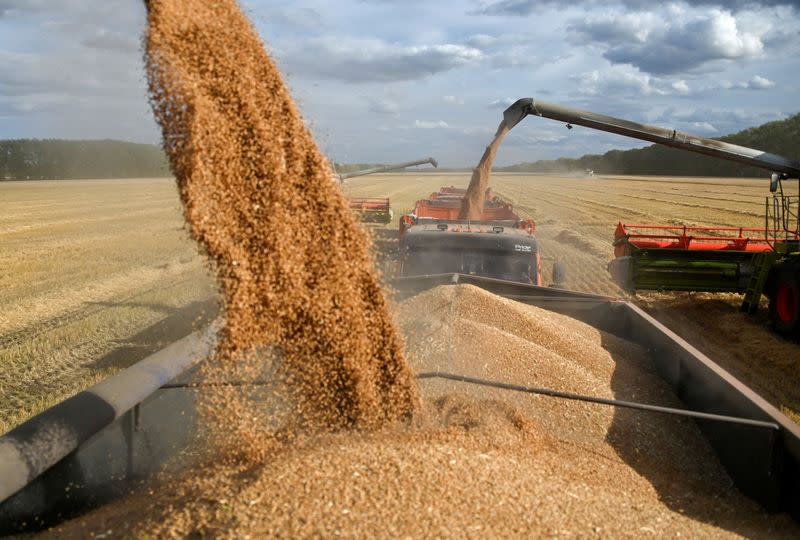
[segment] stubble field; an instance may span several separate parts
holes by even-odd
[[[196,319],[206,320],[216,311],[214,286],[184,228],[177,193],[172,179],[0,182],[0,434],[30,416],[154,352],[191,331]]]
[[[54,403],[135,362],[208,321],[217,311],[214,283],[185,230],[176,189],[171,179],[141,179],[45,182],[0,182],[0,433]],[[553,258],[566,263],[568,288],[616,296],[623,294],[609,278],[605,267],[613,254],[611,242],[617,221],[760,227],[767,181],[743,179],[685,179],[618,177],[577,178],[498,173],[491,179],[495,192],[512,202],[522,215],[536,219],[538,237],[545,260],[545,276],[548,280]],[[738,313],[739,295],[678,294],[674,295],[645,294],[635,299],[677,332],[794,418],[800,421],[800,347],[770,333],[764,313],[752,319]],[[396,231],[398,217],[413,206],[414,201],[446,185],[467,186],[470,173],[404,173],[367,176],[350,180],[344,187],[349,196],[390,196],[396,220],[375,235],[387,239]]]

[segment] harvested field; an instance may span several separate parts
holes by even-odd
[[[184,229],[177,193],[172,179],[0,182],[0,306],[0,432],[188,332],[189,326],[182,321],[214,308],[214,284]],[[535,218],[543,254],[566,261],[568,288],[614,295],[622,294],[609,279],[605,267],[610,258],[614,224],[621,219],[667,223],[758,226],[767,184],[759,179],[597,177],[589,179],[499,173],[492,178],[494,189],[515,203],[523,215]],[[668,326],[800,422],[800,400],[796,378],[800,370],[800,347],[771,334],[764,315],[751,319],[737,312],[738,295],[642,295],[642,304]],[[347,181],[346,191],[355,196],[389,196],[396,218],[413,206],[414,201],[446,185],[467,186],[470,173],[438,174],[376,174]],[[376,230],[378,248],[391,251],[397,222]],[[544,261],[545,276],[549,278],[551,263]],[[721,327],[737,331],[719,334]],[[391,275],[391,263],[383,268]],[[712,210],[729,207],[731,212]]]
[[[570,289],[616,296],[625,294],[610,280],[606,267],[613,256],[612,240],[616,222],[724,226],[763,227],[764,198],[768,192],[768,181],[764,179],[631,177],[622,176],[582,178],[521,174],[493,174],[490,184],[496,193],[515,204],[515,208],[522,216],[535,219],[542,256],[563,261],[567,269],[566,287]],[[796,383],[800,368],[800,345],[779,338],[770,331],[766,316],[766,301],[762,300],[761,316],[750,318],[738,311],[739,295],[688,294],[658,295],[644,293],[636,300],[673,330],[753,388],[795,420],[800,422],[800,386]],[[389,196],[396,217],[412,208],[415,201],[446,185],[467,186],[470,173],[370,175],[350,181],[344,189],[353,196]],[[552,261],[544,260],[545,282],[549,283]],[[397,223],[386,226],[396,231]]]
[[[0,362],[4,406],[21,411],[20,419],[113,372],[97,358],[110,358],[110,366],[121,366],[182,335],[186,328],[161,327],[159,322],[189,306],[198,306],[214,295],[212,284],[184,231],[173,180],[0,183],[1,261],[14,272],[2,274],[4,342]],[[436,402],[444,388],[430,381],[421,388],[429,415],[422,433],[337,439],[309,443],[305,451],[277,457],[262,469],[241,472],[247,483],[228,469],[229,484],[219,483],[220,497],[205,500],[210,514],[225,516],[251,502],[247,488],[282,491],[294,484],[301,492],[327,489],[341,473],[363,479],[365,469],[391,485],[388,474],[426,468],[428,481],[419,480],[436,501],[472,498],[478,518],[484,516],[497,488],[497,478],[515,478],[524,468],[552,475],[562,466],[545,451],[530,452],[527,439],[541,440],[551,428],[535,408],[523,409],[528,401],[539,407],[573,407],[566,404],[545,404],[546,398],[504,397],[505,405],[490,403],[476,411],[475,399],[496,397],[459,386],[458,393],[472,393],[465,405],[456,397]],[[708,179],[662,181],[648,178],[581,179],[498,174],[494,187],[538,221],[542,250],[567,260],[571,288],[617,294],[605,271],[614,224],[622,215],[638,216],[641,221],[666,222],[679,216],[688,223],[706,223],[701,210],[692,206],[649,204],[646,211],[626,202],[628,185],[651,191],[715,191],[715,206],[725,207],[727,200],[752,198],[751,210],[758,213],[764,192],[763,182]],[[751,321],[736,310],[737,295],[643,295],[642,303],[660,319],[791,415],[800,410],[796,384],[800,348],[769,333],[762,316]],[[571,418],[600,414],[609,428],[601,454],[629,467],[628,477],[649,482],[645,516],[652,516],[655,524],[630,529],[627,534],[638,536],[666,530],[677,522],[676,528],[707,536],[720,534],[719,528],[759,537],[765,529],[731,518],[724,508],[708,514],[698,510],[690,521],[685,499],[672,504],[670,483],[632,460],[621,444],[610,439],[618,423],[610,411],[592,412],[587,407],[569,412]],[[368,176],[348,182],[346,190],[355,195],[389,195],[396,217],[420,198],[444,185],[467,185],[468,174],[410,174]],[[512,487],[536,492],[536,502],[519,503],[540,526],[547,511],[586,511],[581,520],[603,508],[587,501],[594,492],[628,503],[640,495],[622,499],[598,489],[594,483],[560,484],[557,490],[533,487],[519,479]],[[289,508],[317,512],[334,525],[347,524],[370,501],[385,501],[364,483],[354,482],[344,488],[355,504],[351,509],[340,506],[332,495],[326,504],[309,510],[307,500]],[[121,292],[109,287],[107,300],[89,298],[65,309],[56,300],[77,291],[103,291],[90,285],[105,276],[119,276],[143,266],[141,260],[163,273],[160,279],[127,281]],[[461,464],[481,489],[451,488],[445,495],[438,486],[452,459]],[[496,378],[553,384],[575,384],[575,378],[498,367]],[[560,434],[558,452],[580,462],[587,436],[577,429]],[[598,205],[561,203],[559,189],[573,195],[604,181],[608,184]],[[27,290],[37,282],[27,279],[27,268],[39,268],[38,278],[49,280],[52,293],[25,305]],[[187,283],[180,294],[170,287],[169,263],[185,257]],[[106,518],[120,527],[134,526],[134,517],[111,519],[114,510],[127,515],[129,507],[106,508],[93,530]],[[346,446],[350,449],[333,468],[325,456]],[[319,475],[300,479],[292,475],[310,465],[319,466]],[[738,224],[740,214],[730,213],[711,223],[722,225]],[[612,373],[611,392],[618,397],[630,396]],[[29,318],[31,306],[56,307],[39,318]],[[395,222],[378,234],[386,246],[397,226]],[[520,411],[532,427],[520,428],[511,421]],[[80,240],[89,235],[81,250],[58,248]],[[431,457],[427,461],[408,451],[411,445]],[[422,505],[422,489],[405,495]],[[477,463],[491,460],[497,463],[479,473]],[[423,366],[412,343],[411,351],[417,370]],[[497,506],[492,514],[505,519],[504,506]],[[38,374],[34,358],[48,361]],[[298,482],[275,486],[269,478]],[[481,529],[468,529],[465,521],[463,533],[478,535]],[[78,226],[95,218],[104,225]],[[398,486],[386,489],[400,501]],[[276,470],[287,470],[286,476],[268,476]],[[292,527],[287,508],[280,513]],[[571,493],[564,501],[553,495]],[[553,535],[561,526],[551,521]],[[161,212],[140,214],[144,208]]]
[[[0,433],[49,406],[144,357],[192,331],[195,320],[205,321],[216,312],[214,284],[184,229],[174,182],[170,179],[0,182],[0,331]]]
[[[222,535],[233,537],[309,537],[313,536],[380,537],[526,537],[537,536],[592,537],[795,537],[800,531],[787,515],[768,516],[737,492],[692,421],[684,419],[432,381],[420,385],[426,406],[413,425],[395,427],[374,433],[346,433],[317,437],[283,449],[256,466],[219,461],[185,480],[154,488],[150,497],[136,495],[50,531],[68,539],[102,532],[110,536]],[[667,387],[659,380],[640,348],[570,318],[500,298],[473,286],[442,286],[402,302],[397,313],[407,338],[409,358],[416,371],[446,369],[470,375],[667,405],[678,404]]]

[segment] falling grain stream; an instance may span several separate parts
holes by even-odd
[[[509,131],[510,130],[503,119],[499,125],[492,141],[486,149],[480,160],[478,165],[473,171],[471,179],[467,189],[467,192],[462,202],[462,207],[459,214],[459,219],[464,220],[480,220],[484,204],[486,191],[489,185],[491,170],[498,148]]]
[[[265,394],[232,387],[202,394],[201,416],[211,434],[206,451],[186,473],[163,479],[97,511],[50,531],[62,537],[190,537],[530,537],[535,536],[602,537],[765,535],[792,537],[799,532],[787,518],[767,516],[737,493],[693,424],[544,398],[510,396],[498,391],[481,391],[435,381],[414,385],[413,371],[441,369],[523,384],[538,384],[595,395],[667,402],[674,400],[639,347],[567,317],[507,300],[467,285],[440,287],[403,301],[392,316],[373,265],[368,237],[355,221],[258,36],[234,0],[150,0],[146,55],[152,105],[178,185],[190,230],[216,271],[223,302],[224,324],[218,349],[202,370],[203,380],[232,380],[269,373],[276,385]],[[462,218],[480,215],[492,160],[508,129],[502,123],[473,175]]]

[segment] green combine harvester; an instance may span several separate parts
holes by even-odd
[[[569,129],[575,124],[761,168],[771,172],[770,195],[765,199],[764,228],[726,227],[693,227],[678,225],[634,225],[618,223],[614,241],[615,258],[609,265],[610,274],[622,288],[630,292],[639,290],[729,292],[744,293],[742,312],[756,313],[762,295],[768,296],[770,319],[777,333],[800,340],[800,161],[753,149],[668,129],[638,123],[525,98],[517,101],[504,112],[504,120],[510,129],[529,114],[566,122]],[[789,179],[798,179],[797,195],[785,193],[783,182]]]

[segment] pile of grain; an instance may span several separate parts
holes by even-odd
[[[466,220],[480,220],[484,205],[486,188],[488,188],[492,165],[498,148],[509,130],[507,125],[503,119],[499,125],[492,141],[486,149],[480,160],[478,165],[473,171],[472,176],[459,213],[459,219]]]
[[[530,537],[534,536],[605,537],[679,536],[702,537],[748,536],[795,537],[800,531],[786,516],[767,516],[730,486],[730,481],[691,420],[435,381],[425,381],[421,390],[424,406],[411,425],[399,425],[379,431],[321,435],[275,453],[269,461],[236,465],[213,463],[179,484],[157,491],[156,501],[136,497],[59,530],[60,534],[86,535],[87,529],[121,535],[185,536],[197,533],[241,537],[399,537]],[[445,370],[500,380],[674,406],[679,404],[651,368],[642,349],[567,317],[507,300],[470,286],[443,286],[404,301],[397,314],[408,340],[408,355],[416,371]]]
[[[225,377],[233,367],[240,372],[248,361],[254,371],[262,369],[258,352],[265,344],[282,354],[273,376],[285,382],[293,425],[282,426],[281,439],[302,431],[373,428],[398,419],[408,418],[417,406],[417,396],[371,260],[369,243],[331,177],[330,169],[302,121],[276,67],[235,0],[154,0],[147,2],[146,62],[152,106],[178,186],[191,233],[214,264],[222,295],[225,322],[215,362],[206,370],[206,378]],[[214,397],[205,416],[235,441],[235,445],[260,455],[273,431],[249,413],[250,406],[234,390]]]

